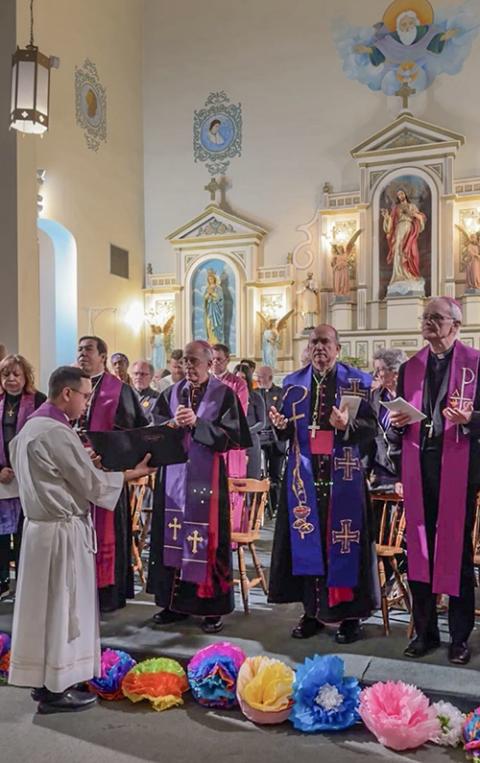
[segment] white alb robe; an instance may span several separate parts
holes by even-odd
[[[123,487],[123,473],[107,473],[95,468],[77,435],[69,426],[47,417],[35,417],[28,422],[10,445],[11,466],[18,478],[20,498],[25,515],[13,625],[9,683],[19,686],[38,687],[45,686],[52,692],[61,692],[76,683],[88,680],[100,673],[100,644],[95,562],[95,537],[90,512],[90,502],[114,510]]]

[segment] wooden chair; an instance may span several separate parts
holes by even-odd
[[[132,528],[132,552],[133,570],[138,573],[143,586],[145,586],[146,582],[144,568],[141,554],[144,547],[148,530],[145,533],[145,525],[142,518],[143,504],[147,488],[151,486],[151,478],[147,476],[132,481],[128,483],[129,500],[130,505]]]
[[[475,571],[477,585],[479,584],[480,560],[480,491],[477,496],[476,511],[473,532],[472,536],[473,548],[474,569]],[[475,613],[476,617],[480,616],[480,610],[476,608]]]
[[[377,494],[371,496],[373,507],[377,505],[381,513],[376,546],[378,573],[381,592],[381,607],[385,635],[389,635],[390,631],[389,616],[389,610],[402,602],[410,615],[412,610],[409,592],[402,578],[398,565],[400,559],[405,557],[405,550],[402,544],[405,531],[405,516],[402,496],[395,494]],[[386,561],[388,561],[399,590],[399,595],[393,598],[389,597],[387,593],[387,582],[385,568]],[[409,639],[412,635],[413,627],[411,619],[408,630]]]
[[[259,480],[251,479],[240,479],[230,478],[229,483],[229,492],[242,496],[243,510],[248,518],[245,532],[232,532],[231,539],[236,546],[240,579],[233,582],[239,583],[242,597],[245,614],[249,614],[249,591],[254,587],[260,585],[266,595],[267,591],[266,578],[255,547],[255,543],[259,538],[269,494],[270,483],[268,479]],[[247,573],[245,557],[245,546],[249,549],[257,577],[249,579]]]

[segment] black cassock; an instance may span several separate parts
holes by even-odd
[[[231,554],[230,527],[230,509],[227,479],[224,460],[220,457],[218,486],[219,502],[219,534],[215,568],[221,579],[213,577],[214,596],[210,598],[197,597],[197,584],[180,581],[180,570],[165,566],[163,562],[165,507],[165,487],[166,467],[160,469],[155,490],[151,534],[151,543],[147,592],[154,594],[156,605],[181,613],[202,616],[220,616],[233,611],[234,607]],[[215,420],[209,421],[199,418],[192,434],[195,441],[216,452],[222,453],[234,448],[247,448],[252,445],[248,425],[237,395],[228,387]],[[169,387],[160,396],[154,410],[154,422],[159,424],[172,418],[170,403],[173,387]],[[194,411],[198,408],[206,388],[205,384],[192,404]],[[211,485],[210,475],[205,475],[206,484]],[[230,587],[224,592],[225,582]]]
[[[368,617],[378,604],[375,564],[373,549],[375,540],[374,525],[370,501],[365,487],[366,498],[360,542],[360,560],[358,586],[353,591],[354,599],[329,607],[326,577],[293,575],[290,533],[290,523],[287,498],[287,480],[285,475],[283,480],[272,552],[268,601],[275,603],[285,603],[302,602],[307,615],[325,622],[339,622],[347,619]],[[326,543],[329,517],[331,466],[331,457],[312,455],[312,459],[324,561],[328,559]],[[358,417],[350,428],[344,444],[360,445],[361,456],[365,454],[378,429],[373,410],[369,407],[369,415]],[[336,373],[332,371],[322,385],[320,425],[322,430],[333,430],[328,421],[336,395]],[[293,425],[289,424],[286,430],[277,433],[281,439],[290,439],[293,434]],[[311,420],[315,398],[315,388],[311,395],[312,405]]]
[[[115,534],[115,584],[99,589],[100,610],[111,611],[125,606],[127,599],[134,597],[134,582],[131,558],[132,538],[130,509],[128,487],[125,485],[114,512]],[[138,398],[134,390],[127,384],[123,383],[114,421],[114,429],[129,429],[146,426],[150,423],[143,412]],[[89,420],[94,407],[96,397],[94,393],[87,420],[82,423],[82,428],[88,429]],[[97,378],[93,377],[91,381],[94,388]]]

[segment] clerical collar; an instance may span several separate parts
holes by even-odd
[[[225,377],[228,372],[228,369],[227,369],[221,374],[213,374],[216,379],[221,380]]]
[[[336,364],[335,365],[323,372],[316,369],[312,366],[313,376],[317,382],[322,382],[323,384],[334,370],[335,370]]]
[[[443,360],[447,358],[452,354],[454,348],[453,344],[449,349],[444,352],[438,353],[433,352],[433,350],[431,350],[431,354],[435,359],[439,360]]]
[[[101,374],[97,374],[90,377],[90,379],[93,387],[94,386],[100,381],[100,380],[104,374],[104,372],[99,373]]]
[[[20,402],[22,396],[22,392],[19,393],[15,395],[7,392],[6,395],[6,399],[10,404],[14,405]]]

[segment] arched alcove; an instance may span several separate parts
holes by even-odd
[[[41,218],[38,222],[39,258],[40,266],[40,384],[42,389],[46,389],[49,375],[54,368],[60,365],[73,363],[75,359],[77,338],[77,248],[75,239],[69,230],[59,223],[53,220]]]

